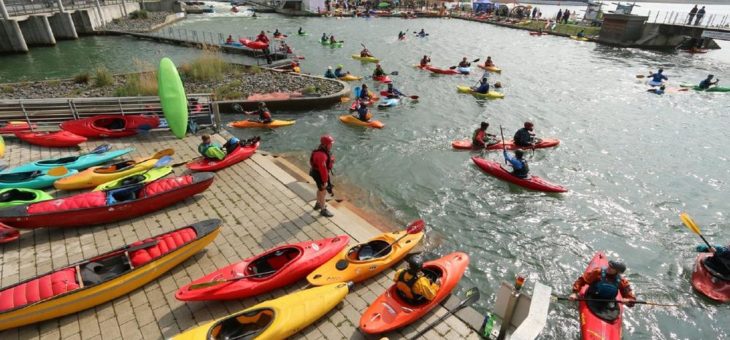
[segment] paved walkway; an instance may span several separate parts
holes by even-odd
[[[240,310],[253,304],[304,288],[306,281],[256,297],[237,301],[184,303],[174,299],[174,292],[181,286],[215,269],[259,253],[276,245],[334,236],[345,233],[355,241],[364,241],[381,232],[343,206],[333,208],[335,218],[319,218],[312,209],[314,186],[297,180],[306,179],[300,171],[280,167],[285,161],[259,153],[244,162],[218,172],[212,187],[202,194],[171,207],[143,217],[102,226],[67,230],[39,230],[23,233],[19,241],[0,246],[0,285],[4,287],[80,260],[108,251],[117,247],[198,221],[215,217],[223,219],[222,233],[205,250],[143,287],[128,295],[76,314],[0,333],[0,340],[24,339],[164,339],[195,326]],[[389,286],[393,271],[388,269],[384,274],[357,285],[340,306],[300,333],[294,339],[360,339],[365,337],[356,329],[359,318],[368,305]],[[174,148],[176,163],[196,157],[198,138],[174,139],[166,133],[154,133],[150,136],[103,141],[117,148],[135,146],[133,157],[146,156],[165,148]],[[60,151],[20,144],[10,140],[4,160],[13,166],[41,158],[55,157],[75,151],[70,149]],[[427,339],[478,339],[477,334],[458,318],[452,316],[425,334]],[[401,333],[388,334],[389,339],[408,338],[446,312],[445,308],[440,307],[421,322],[403,329]],[[89,141],[83,149],[91,149],[102,143]],[[178,176],[185,171],[185,166],[174,169]]]

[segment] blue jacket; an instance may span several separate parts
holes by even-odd
[[[662,82],[662,80],[668,80],[668,79],[665,75],[658,73],[656,73],[651,76],[653,82]]]
[[[523,162],[516,158],[512,156],[505,150],[503,153],[505,160],[509,162],[512,166],[514,169],[519,170],[523,168],[524,166]]]
[[[475,91],[475,92],[483,94],[487,94],[489,91],[490,86],[489,85],[486,81],[485,83],[481,84],[480,85]]]
[[[326,78],[333,78],[331,79],[337,78],[333,71],[328,69],[325,73],[324,76]]]
[[[342,77],[346,75],[346,73],[342,72],[341,69],[335,69],[334,73],[337,78],[338,78]]]

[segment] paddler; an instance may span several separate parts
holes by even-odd
[[[699,252],[711,252],[713,255],[704,259],[703,264],[713,275],[724,278],[725,280],[730,281],[730,245],[726,246],[720,246],[716,245],[708,248],[706,245],[698,245],[695,249]]]
[[[255,41],[262,42],[268,44],[270,41],[266,35],[264,31],[261,31],[259,35],[257,36]]]
[[[339,64],[334,71],[335,76],[338,78],[340,78],[345,76],[349,74],[349,72],[343,72],[343,65],[341,64]]]
[[[664,81],[664,80],[668,80],[668,77],[667,77],[661,73],[663,73],[663,69],[659,69],[657,73],[653,73],[649,75],[652,79],[651,81],[656,84],[658,84]]]
[[[332,66],[328,66],[328,68],[324,75],[325,78],[336,79],[337,77],[335,73],[333,71]]]
[[[373,56],[368,49],[364,47],[362,51],[361,49],[360,56],[361,57],[363,58],[368,57],[373,57]]]
[[[506,150],[502,151],[506,162],[509,162],[512,166],[513,170],[511,174],[519,178],[525,179],[528,178],[529,171],[529,167],[526,160],[524,158],[524,151],[518,149],[515,151],[515,155],[513,158]]]
[[[358,100],[356,103],[356,111],[352,114],[353,116],[361,121],[365,122],[369,122],[372,117],[367,106],[364,101]]]
[[[321,42],[323,43],[327,43],[329,38],[327,37],[326,33],[323,33],[322,37],[321,38]]]
[[[426,55],[424,55],[422,59],[420,61],[420,66],[423,67],[428,66],[431,61],[431,59]]]
[[[331,35],[329,39],[330,44],[336,44],[337,42],[337,41],[334,36],[335,35]]]
[[[714,76],[715,75],[708,75],[707,78],[699,83],[699,88],[702,90],[706,90],[710,88],[710,87],[718,84],[719,83],[719,79],[717,79],[713,82],[712,80]]]
[[[258,122],[264,124],[268,124],[272,122],[273,121],[272,116],[265,103],[263,102],[259,102],[258,105],[258,109],[253,111],[244,111],[243,114],[248,115],[258,115],[259,117]]]
[[[333,168],[334,160],[332,153],[332,149],[334,141],[333,137],[329,135],[324,135],[320,137],[320,144],[317,149],[313,150],[310,157],[310,175],[314,180],[318,189],[316,197],[316,202],[314,206],[314,210],[320,210],[320,216],[331,217],[334,215],[327,210],[325,197],[327,192],[332,193],[332,186],[329,174]]]
[[[377,66],[376,67],[373,73],[373,78],[380,78],[385,76],[386,74],[381,65],[379,63],[375,65]]]
[[[489,90],[490,87],[488,83],[488,79],[484,76],[480,81],[480,82],[479,86],[473,87],[471,88],[474,92],[482,94],[486,94],[490,91]]]
[[[406,35],[405,32],[399,31],[398,38],[400,40],[406,39],[405,38]]]
[[[472,137],[472,146],[476,149],[485,148],[486,146],[496,144],[496,136],[492,134],[486,132],[490,124],[486,122],[481,122],[480,127],[475,130]]]
[[[245,142],[240,141],[237,137],[231,137],[222,147],[217,143],[211,141],[210,135],[202,135],[202,143],[198,147],[199,153],[205,158],[213,160],[222,160],[239,145],[243,146],[251,143],[255,143],[261,139],[258,137],[254,137]]]
[[[302,29],[302,27],[299,27],[298,32],[299,35],[303,35],[305,33]]]
[[[419,255],[415,255],[407,258],[408,269],[400,269],[396,272],[394,280],[400,296],[412,304],[416,304],[420,302],[424,299],[430,301],[434,299],[440,288],[440,286],[423,273],[423,258]]]
[[[390,98],[397,98],[404,97],[405,95],[394,87],[393,83],[392,82],[387,84],[387,91],[386,89],[387,97]]]
[[[297,73],[301,73],[301,69],[298,62],[294,61],[292,61],[292,63],[290,65],[292,72]]]
[[[225,44],[229,45],[233,44],[233,40],[232,35],[229,35],[226,40],[225,43]]]
[[[463,57],[463,58],[461,62],[459,62],[458,67],[462,68],[466,68],[470,67],[471,64],[467,61],[467,57]]]
[[[282,36],[282,33],[279,32],[278,28],[276,28],[274,34],[273,32],[273,37],[276,38],[278,38]]]
[[[427,34],[423,28],[422,28],[419,33],[416,34],[421,37],[425,37]]]
[[[368,86],[367,88],[367,84],[362,84],[360,94],[358,98],[359,99],[362,101],[366,102],[370,100],[370,96]]]
[[[578,32],[577,35],[578,38],[583,38],[585,37],[585,33],[584,30],[582,30]]]
[[[578,298],[578,294],[585,285],[590,285],[583,298],[601,300],[609,300],[614,301],[618,292],[621,292],[622,298],[621,300],[625,302],[628,307],[633,307],[636,298],[631,288],[629,281],[621,275],[625,272],[626,266],[622,262],[616,261],[609,261],[608,267],[595,268],[591,271],[583,274],[574,283],[572,289],[573,293],[569,297],[570,301],[574,301]],[[615,304],[611,302],[601,304],[611,309]]]
[[[492,56],[488,56],[484,64],[485,67],[495,67],[495,65],[492,60],[491,57]]]
[[[514,135],[513,139],[515,144],[520,147],[534,147],[534,145],[540,141],[535,138],[535,133],[533,132],[534,128],[534,123],[527,121],[529,122],[525,122],[523,128],[519,129]]]

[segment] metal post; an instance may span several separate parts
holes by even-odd
[[[124,116],[125,115],[123,107],[122,108],[121,98],[118,98],[118,105],[122,116]]]
[[[651,19],[650,20],[651,16],[651,11],[649,11],[647,17],[647,23],[649,23]]]
[[[214,129],[217,133],[220,130],[221,126],[221,120],[218,102],[214,101],[210,104],[212,106],[212,110],[211,114],[213,115],[213,120],[215,125]],[[216,98],[209,98],[214,100]]]
[[[655,17],[654,23],[657,23],[659,14],[660,14],[660,11],[657,11],[657,13]]]
[[[104,26],[105,24],[104,18],[99,0],[95,0],[97,10],[99,17],[100,22],[100,26]]]
[[[716,15],[714,14],[713,14],[708,21],[706,27],[710,27],[714,21]]]
[[[8,20],[9,20],[9,15],[7,11],[6,7],[4,3],[4,0],[0,0],[0,14],[2,14],[3,19]]]
[[[57,0],[57,2],[60,13],[64,13],[65,11],[62,1],[63,0]]]

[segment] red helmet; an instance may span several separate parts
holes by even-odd
[[[321,145],[330,147],[334,142],[334,138],[332,136],[328,135],[324,135],[320,137],[320,141]]]

